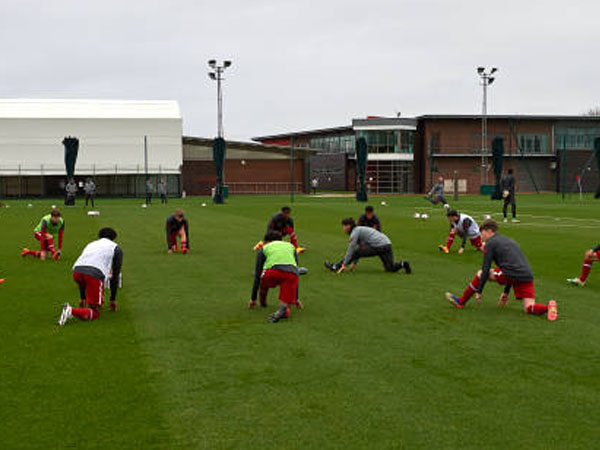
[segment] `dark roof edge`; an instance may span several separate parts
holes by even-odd
[[[600,121],[600,116],[574,115],[538,115],[516,114],[500,114],[496,115],[492,114],[488,114],[487,119],[504,119],[527,120],[595,120]],[[463,114],[465,115],[457,114],[429,114],[415,117],[419,120],[428,119],[458,119],[456,120],[465,119],[481,120],[482,116],[481,114],[475,115]]]
[[[258,141],[270,139],[282,139],[307,135],[323,133],[332,133],[337,132],[352,131],[352,125],[343,126],[301,131],[299,132],[286,133],[271,135],[252,137],[251,139],[254,141]]]
[[[267,145],[254,142],[247,142],[226,140],[227,145],[232,149],[252,151],[261,151],[290,154],[290,146],[271,145]],[[190,136],[183,136],[182,139],[183,144],[194,145],[212,146],[213,139],[211,138],[196,137]],[[315,154],[322,150],[303,147],[294,147],[294,152],[300,156],[303,155],[310,155]]]

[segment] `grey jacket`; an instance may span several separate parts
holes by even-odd
[[[373,248],[378,248],[390,245],[392,244],[389,238],[384,234],[371,227],[361,226],[356,226],[352,231],[350,235],[350,240],[347,251],[342,264],[349,264],[356,249],[363,244]]]

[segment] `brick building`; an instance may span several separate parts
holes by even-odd
[[[233,194],[264,194],[287,193],[291,192],[291,186],[298,193],[308,193],[308,174],[305,167],[307,159],[317,151],[305,148],[294,149],[292,161],[290,146],[272,145],[266,146],[261,144],[231,141],[227,141],[227,147],[224,171],[225,184],[229,186],[229,192]],[[213,164],[212,139],[193,137],[183,137],[182,186],[187,195],[210,195],[216,179],[215,169]]]
[[[487,118],[487,142],[483,146],[481,115],[423,115],[413,119],[372,117],[353,120],[352,126],[259,137],[253,139],[263,143],[293,143],[298,146],[307,145],[320,150],[319,155],[311,158],[310,178],[328,170],[336,173],[337,179],[344,180],[346,189],[354,189],[355,167],[354,142],[362,136],[366,139],[369,152],[367,171],[367,184],[372,193],[425,193],[439,174],[445,176],[450,190],[453,176],[459,179],[459,191],[466,193],[480,193],[483,185],[494,185],[491,151],[492,139],[502,136],[504,145],[503,169],[513,168],[520,192],[553,191],[571,192],[577,189],[576,177],[581,176],[583,191],[594,191],[599,179],[598,170],[593,157],[593,142],[600,137],[600,117],[573,116],[493,115]],[[313,163],[330,155],[338,155],[334,163]],[[342,167],[346,173],[339,174]]]

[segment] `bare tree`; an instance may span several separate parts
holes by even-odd
[[[600,117],[600,106],[594,106],[596,107],[589,108],[585,114],[583,115],[589,116]]]

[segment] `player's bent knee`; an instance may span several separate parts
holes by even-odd
[[[477,277],[481,277],[482,275],[482,271],[480,270],[478,270],[477,275],[476,273]]]

